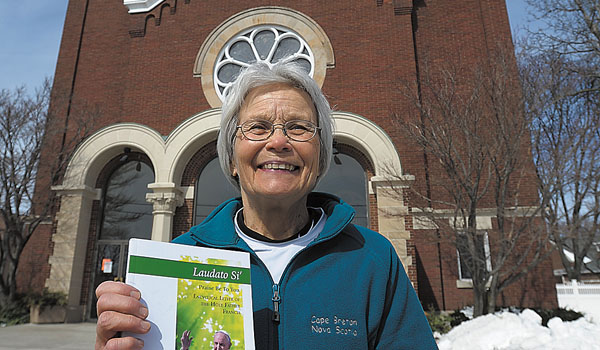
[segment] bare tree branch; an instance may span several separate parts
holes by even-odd
[[[497,297],[508,286],[524,276],[549,255],[551,249],[541,218],[542,203],[533,190],[523,191],[523,185],[535,182],[535,174],[529,150],[529,131],[531,121],[524,112],[513,53],[507,49],[500,48],[497,56],[475,68],[449,67],[433,71],[426,67],[421,76],[421,92],[416,94],[410,87],[405,89],[406,95],[413,103],[419,115],[404,120],[399,116],[394,116],[398,126],[423,149],[428,158],[432,159],[430,172],[437,175],[432,181],[432,195],[416,192],[418,197],[426,199],[416,211],[433,223],[439,233],[439,240],[455,247],[461,259],[461,265],[471,277],[473,285],[474,311],[476,315],[495,311]],[[484,217],[492,221],[492,227],[481,228],[481,222]],[[482,243],[489,238],[489,248]]]
[[[530,36],[527,41],[527,49],[536,55],[551,52],[557,56],[568,56],[572,60],[586,61],[589,65],[581,66],[570,66],[566,65],[562,68],[569,70],[577,69],[577,73],[596,79],[595,84],[585,89],[600,90],[598,82],[600,78],[600,0],[526,0],[532,9],[532,13],[537,20],[545,24],[545,27],[535,32],[530,32]]]
[[[62,129],[55,128],[53,121],[61,118],[53,113],[50,104],[51,83],[47,79],[43,86],[32,95],[28,95],[24,88],[18,88],[13,91],[2,89],[0,95],[0,219],[4,227],[0,226],[0,307],[13,301],[16,295],[16,272],[21,254],[32,234],[41,223],[48,220],[54,208],[54,201],[52,197],[34,203],[35,182],[38,174],[41,170],[51,178],[57,178],[61,176],[73,151],[91,129],[91,125],[98,113],[97,109],[86,107],[76,111],[69,130],[68,141],[60,145],[54,153],[55,157],[40,167],[40,157],[45,138],[50,138],[56,133],[63,133]],[[60,97],[55,93],[54,102],[59,101]]]
[[[600,198],[598,192],[600,183],[600,91],[592,87],[596,84],[586,73],[588,62],[569,58],[550,51],[543,54],[532,55],[525,51],[520,54],[520,67],[527,113],[532,115],[534,127],[532,134],[533,154],[536,165],[539,190],[542,197],[546,198],[547,206],[543,213],[553,241],[557,246],[564,267],[569,279],[580,279],[587,252],[592,248],[594,241],[599,239]],[[585,66],[579,69],[562,69],[566,66],[572,67],[577,65]],[[569,252],[575,256],[570,262]]]

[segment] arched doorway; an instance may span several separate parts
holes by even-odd
[[[93,277],[93,291],[101,283],[108,280],[124,281],[127,265],[128,240],[132,238],[150,239],[152,231],[152,205],[146,201],[146,195],[149,191],[148,184],[154,182],[155,175],[149,160],[145,155],[125,149],[124,153],[111,161],[107,167],[108,177],[102,187],[101,210],[98,226],[98,239],[95,246]],[[95,292],[90,300],[90,318],[96,318],[96,299]]]

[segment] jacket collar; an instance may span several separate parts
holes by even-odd
[[[218,206],[202,223],[191,228],[190,232],[192,239],[205,245],[217,248],[236,248],[244,250],[249,250],[246,244],[236,235],[233,219],[237,210],[242,207],[241,198],[235,198],[227,201]],[[308,206],[322,208],[328,217],[324,228],[320,235],[313,243],[317,243],[332,238],[341,232],[350,222],[355,214],[354,209],[349,205],[333,195],[318,192],[314,192],[309,194],[307,202]]]

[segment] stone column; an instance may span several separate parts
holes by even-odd
[[[60,198],[60,210],[56,215],[57,224],[56,231],[52,236],[53,248],[52,254],[49,258],[50,274],[44,285],[51,291],[62,292],[68,295],[67,314],[67,322],[77,322],[83,319],[84,307],[80,305],[80,298],[88,239],[91,213],[93,200],[100,199],[100,192],[87,186],[73,187],[56,186],[52,188]]]
[[[183,205],[184,201],[184,197],[182,191],[176,187],[174,183],[153,183],[148,185],[148,188],[153,190],[153,193],[148,193],[146,196],[146,200],[153,204],[153,215],[152,240],[164,242],[169,242],[172,238],[173,217],[176,209],[176,207]]]
[[[413,264],[412,257],[408,253],[407,242],[410,238],[410,233],[405,226],[405,218],[408,214],[408,207],[404,200],[404,192],[414,181],[414,176],[408,175],[404,175],[397,179],[390,180],[380,176],[373,176],[370,181],[373,192],[377,198],[377,204],[379,232],[389,239],[403,263],[406,270]]]

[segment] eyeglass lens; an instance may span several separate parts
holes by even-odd
[[[285,135],[291,139],[297,141],[308,141],[315,135],[317,128],[314,124],[308,121],[298,120],[289,121],[284,124],[274,124],[266,120],[249,120],[240,125],[240,129],[246,138],[257,141],[268,139],[274,132],[276,126],[281,126]]]

